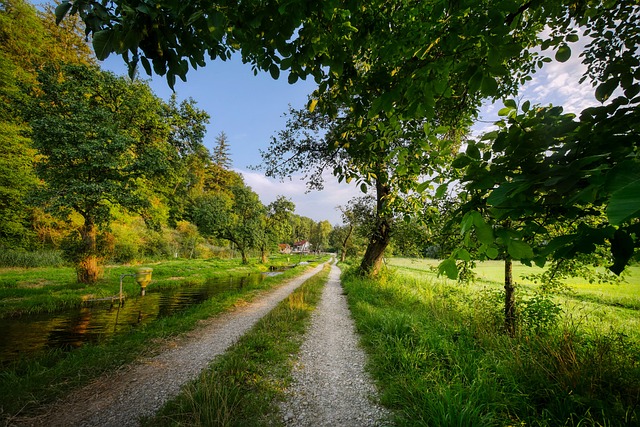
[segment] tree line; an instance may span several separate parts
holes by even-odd
[[[80,27],[81,21],[71,16],[57,26],[52,5],[39,10],[23,0],[1,0],[0,6],[0,246],[5,250],[62,249],[66,260],[74,262],[80,282],[93,283],[100,277],[102,261],[110,259],[125,262],[140,257],[192,256],[211,254],[233,245],[246,264],[250,250],[259,252],[264,263],[269,253],[277,250],[279,244],[312,239],[316,250],[327,248],[330,226],[295,214],[295,205],[282,195],[266,207],[231,167],[228,136],[222,132],[216,138],[212,153],[205,147],[204,142],[209,115],[190,99],[177,103],[175,96],[166,102],[155,95],[146,82],[115,75],[100,69]]]

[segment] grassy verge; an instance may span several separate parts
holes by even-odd
[[[72,307],[80,306],[87,298],[102,298],[119,294],[119,278],[121,274],[133,273],[138,266],[116,266],[105,266],[103,278],[95,284],[89,285],[76,283],[76,274],[72,267],[46,268],[0,268],[0,317],[47,312],[53,312]],[[146,264],[143,266],[153,268],[153,279],[148,289],[202,284],[211,278],[233,274],[257,273],[267,271],[270,266],[282,266],[291,264],[286,256],[276,256],[271,259],[269,265],[264,265],[254,261],[247,265],[241,265],[238,260],[221,260],[217,259],[203,260],[173,260]],[[137,295],[140,289],[131,277],[123,281],[125,294]],[[318,257],[306,257],[302,260],[309,261],[316,260]]]
[[[327,265],[322,272],[308,280],[259,322],[195,381],[186,386],[178,397],[166,404],[154,418],[145,420],[143,425],[154,426],[186,425],[199,426],[246,426],[279,425],[277,402],[285,399],[284,390],[290,381],[291,355],[298,352],[309,317],[318,302],[330,269]]]
[[[470,426],[566,426],[635,425],[640,424],[640,341],[637,336],[627,336],[610,327],[606,332],[591,327],[575,317],[567,316],[540,329],[524,331],[514,339],[499,333],[501,303],[494,293],[435,280],[403,271],[394,273],[379,281],[364,280],[347,273],[343,279],[349,304],[370,357],[370,370],[380,387],[382,403],[395,410],[397,425]]]
[[[192,307],[170,317],[166,317],[131,331],[130,333],[115,336],[111,340],[98,344],[89,344],[70,352],[55,351],[27,361],[20,361],[4,367],[0,372],[0,419],[9,419],[19,413],[24,414],[33,413],[38,407],[103,374],[131,362],[140,356],[154,354],[169,339],[196,327],[199,320],[207,318],[222,312],[239,303],[253,299],[261,291],[272,287],[287,279],[301,274],[309,266],[299,266],[280,275],[266,278],[260,284],[222,293],[201,304]]]

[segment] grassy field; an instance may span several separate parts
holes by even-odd
[[[351,310],[370,358],[369,369],[379,386],[383,403],[395,411],[397,426],[640,426],[640,342],[637,301],[640,297],[637,281],[637,269],[633,269],[628,283],[617,285],[595,285],[574,283],[572,292],[552,297],[535,294],[535,287],[518,278],[519,328],[515,337],[508,337],[502,331],[502,267],[498,262],[481,264],[478,270],[483,279],[467,286],[437,277],[431,268],[436,262],[420,260],[388,259],[387,264],[392,266],[386,276],[376,281],[360,278],[351,273],[344,274],[343,281]],[[524,266],[515,266],[514,276],[519,277]],[[618,307],[614,301],[627,301],[624,307]]]
[[[579,277],[566,280],[569,290],[553,296],[553,300],[562,308],[565,320],[580,323],[582,327],[603,332],[611,330],[628,335],[640,336],[640,266],[632,266],[627,268],[622,282],[605,284],[589,283]],[[500,261],[487,261],[478,264],[474,271],[477,275],[478,280],[468,285],[461,285],[454,281],[436,275],[436,270],[439,260],[400,258],[392,258],[387,260],[387,265],[393,267],[404,276],[417,279],[424,278],[451,286],[460,286],[470,291],[488,294],[493,293],[495,298],[504,286],[504,264]],[[543,269],[536,267],[531,267],[518,263],[513,263],[513,275],[519,297],[524,300],[530,299],[540,287],[524,277],[533,273],[539,273]]]
[[[125,334],[117,335],[107,341],[96,344],[88,344],[70,352],[52,351],[34,359],[19,361],[0,369],[0,420],[9,424],[12,417],[18,413],[29,414],[42,405],[53,400],[99,376],[131,362],[143,354],[147,356],[155,354],[167,340],[195,328],[199,320],[208,318],[245,301],[251,300],[259,293],[301,273],[322,260],[314,257],[315,261],[287,270],[283,274],[267,278],[258,284],[228,291],[170,317],[165,317]],[[178,286],[181,280],[175,280],[181,277],[188,281],[197,282],[216,274],[229,274],[226,262],[195,260],[185,260],[151,265],[154,269],[154,282],[159,286]],[[53,282],[36,289],[51,287],[51,299],[56,299],[67,291],[77,298],[87,292],[87,288],[73,284],[70,273],[64,269],[39,269],[28,271],[11,269],[8,273],[4,269],[2,273],[3,290],[25,287],[25,281],[41,281],[43,276]],[[104,283],[93,285],[99,288],[104,285],[108,294],[116,289],[111,282],[122,272],[129,272],[133,267],[113,267],[105,275]],[[265,266],[240,266],[236,259],[234,272],[265,269]]]

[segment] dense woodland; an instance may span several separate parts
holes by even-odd
[[[205,126],[210,117],[191,100],[179,103],[174,99],[165,101],[156,96],[145,82],[101,71],[76,17],[56,25],[52,5],[40,10],[21,0],[3,0],[0,6],[0,117],[0,246],[7,264],[20,259],[19,253],[53,251],[77,266],[79,281],[94,282],[100,274],[100,264],[107,262],[123,263],[155,258],[231,256],[235,254],[247,262],[248,255],[265,257],[278,249],[278,244],[309,240],[314,250],[328,250],[331,224],[296,215],[294,204],[283,196],[265,207],[238,173],[231,170],[228,137],[223,133],[216,135],[212,152],[205,147]]]

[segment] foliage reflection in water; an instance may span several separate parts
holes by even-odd
[[[202,285],[176,288],[154,289],[152,285],[147,289],[147,294],[143,297],[128,298],[120,309],[116,300],[112,306],[109,301],[95,302],[88,306],[55,313],[23,316],[16,318],[0,319],[0,365],[24,357],[31,357],[45,350],[61,350],[66,351],[79,347],[88,342],[98,342],[115,334],[125,332],[139,325],[151,322],[157,319],[170,316],[193,305],[201,303],[225,291],[240,289],[245,286],[256,284],[263,280],[264,274],[257,273],[243,276],[233,276],[211,279]]]

